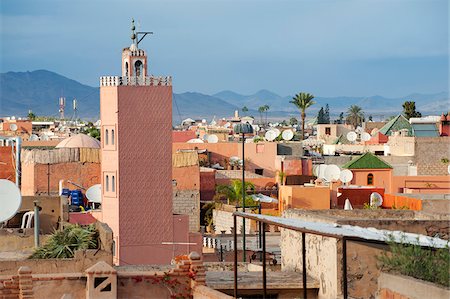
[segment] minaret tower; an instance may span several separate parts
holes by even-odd
[[[189,244],[188,219],[186,215],[173,215],[172,210],[172,82],[171,77],[155,77],[147,75],[147,56],[144,50],[138,48],[140,34],[144,35],[149,33],[136,32],[133,20],[131,28],[132,45],[122,50],[122,76],[105,76],[100,78],[100,97],[102,172],[102,221],[108,224],[113,231],[114,241],[114,263],[119,265],[136,264],[168,264],[176,254],[187,254],[190,250],[184,245],[173,244]]]

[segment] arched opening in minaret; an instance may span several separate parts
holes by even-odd
[[[135,63],[135,75],[136,77],[140,77],[142,75],[143,65],[141,61],[139,60],[138,59]]]
[[[129,75],[129,68],[128,70],[129,67],[128,62],[125,62],[125,76],[128,77]]]

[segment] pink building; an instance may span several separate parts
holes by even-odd
[[[114,262],[119,265],[136,264],[169,264],[172,258],[180,254],[186,254],[193,250],[197,250],[201,244],[199,240],[193,241],[197,236],[188,232],[188,215],[172,215],[172,118],[172,90],[171,77],[159,77],[147,76],[147,56],[145,50],[139,49],[133,23],[132,45],[122,50],[122,76],[106,76],[100,78],[100,97],[102,149],[102,211],[101,220],[112,228],[114,236]]]

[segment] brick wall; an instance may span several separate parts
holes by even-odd
[[[450,159],[450,137],[423,137],[415,139],[415,151],[417,166],[417,175],[446,175],[449,173],[447,171],[448,163],[442,163],[441,160],[443,158]]]
[[[174,187],[173,194],[173,213],[176,214],[189,215],[189,232],[198,232],[200,228],[200,190],[178,190]]]
[[[13,182],[15,182],[15,171],[14,169],[15,165],[15,161],[12,156],[12,150],[11,146],[6,146],[4,147],[0,147],[0,179],[7,179]]]

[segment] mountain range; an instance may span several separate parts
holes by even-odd
[[[66,117],[73,117],[72,99],[77,97],[78,117],[94,120],[99,118],[99,88],[88,86],[48,70],[38,70],[30,72],[9,72],[0,74],[0,116],[26,116],[30,109],[37,115],[58,116],[58,100],[60,96],[66,97]],[[251,95],[243,95],[230,90],[226,90],[210,95],[194,92],[174,93],[173,100],[173,117],[174,123],[178,123],[186,117],[210,119],[214,116],[218,118],[232,116],[235,110],[241,110],[244,105],[250,110],[246,113],[259,119],[258,107],[266,104],[270,106],[268,113],[268,119],[286,119],[293,116],[298,118],[299,112],[295,106],[288,102],[292,99],[292,95],[282,96],[268,90],[263,89]],[[331,115],[337,117],[341,112],[345,112],[352,105],[361,106],[366,115],[373,115],[375,120],[383,119],[401,112],[403,103],[407,100],[416,102],[417,110],[425,114],[440,114],[449,110],[450,106],[450,99],[447,91],[433,94],[412,93],[403,97],[389,98],[377,95],[365,97],[347,97],[343,96],[329,97],[322,97],[318,96],[314,98],[315,104],[308,109],[308,116],[315,116],[319,108],[329,104]]]

